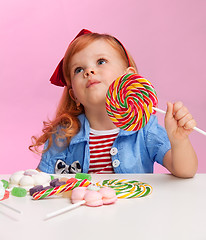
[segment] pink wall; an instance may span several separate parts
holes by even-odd
[[[62,57],[70,40],[75,36],[80,29],[85,28],[102,33],[110,33],[120,39],[136,60],[140,73],[152,82],[158,92],[159,102],[159,107],[165,109],[167,100],[173,101],[182,100],[194,116],[197,121],[199,127],[206,130],[205,119],[205,108],[206,102],[205,98],[206,28],[206,1],[202,0],[155,0],[147,0],[143,1],[137,0],[105,0],[101,2],[95,0],[75,1],[61,0],[57,1],[51,0],[38,1],[17,0],[0,1],[0,64],[1,68],[0,77],[1,84],[0,91],[1,127],[0,150],[1,155],[0,173],[10,173],[22,169],[35,168],[39,161],[40,157],[33,154],[27,148],[30,143],[30,137],[34,134],[39,134],[42,127],[42,121],[52,116],[62,91],[62,89],[49,84],[48,80],[57,64]],[[199,173],[206,173],[205,147],[206,137],[194,132],[190,137],[199,158]],[[162,167],[156,166],[154,172],[166,172]],[[159,120],[163,125],[163,117],[158,113]]]

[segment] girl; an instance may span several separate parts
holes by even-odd
[[[38,138],[33,137],[33,144],[29,148],[38,151],[39,147],[45,144],[41,160],[37,169],[49,173],[73,173],[77,172],[92,173],[153,173],[153,165],[155,161],[167,168],[174,175],[180,177],[193,177],[197,170],[197,157],[188,137],[196,123],[187,109],[181,102],[171,103],[167,103],[167,112],[165,118],[165,129],[158,125],[156,117],[152,115],[146,126],[138,131],[130,132],[118,129],[108,117],[105,106],[105,97],[110,84],[117,78],[126,73],[139,73],[133,59],[118,39],[112,36],[104,34],[93,33],[83,29],[70,44],[66,52],[64,57],[59,64],[50,80],[53,84],[64,87],[64,91],[54,120],[48,123],[44,123],[43,135]]]

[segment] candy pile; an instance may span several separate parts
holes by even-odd
[[[158,101],[155,89],[149,81],[136,74],[127,74],[120,77],[113,82],[110,86],[107,93],[106,98],[106,108],[108,115],[115,125],[119,128],[129,131],[136,131],[140,129],[146,125],[149,120],[151,113],[156,113],[153,111],[153,107],[157,106]]]
[[[148,184],[133,180],[119,179],[104,180],[95,184],[91,184],[91,175],[83,173],[77,173],[74,178],[54,178],[47,174],[47,180],[51,179],[50,180],[48,185],[35,185],[29,189],[29,192],[32,197],[32,199],[36,200],[58,195],[59,193],[62,198],[66,192],[66,198],[71,197],[71,204],[63,208],[51,213],[47,214],[45,220],[49,218],[53,217],[70,210],[82,205],[93,207],[112,204],[116,202],[118,198],[135,198],[142,197],[146,196],[151,193],[152,187]],[[18,172],[10,176],[10,181],[13,183],[17,183],[19,178],[23,178],[26,176],[32,177],[33,175],[37,176],[38,173],[35,173],[35,170],[29,170],[22,172]],[[8,181],[2,180],[0,182],[0,200],[3,200],[9,197],[9,193],[6,189],[9,185]],[[27,194],[27,189],[21,188],[23,187],[17,187],[13,186],[12,190],[10,190],[12,195],[18,197],[25,197]],[[16,212],[21,213],[21,211],[5,204],[5,207],[9,208]],[[31,179],[27,182],[32,183]],[[28,187],[30,184],[24,184]],[[46,180],[46,176],[44,179]]]
[[[114,189],[118,198],[137,198],[146,196],[152,193],[152,188],[149,184],[143,183],[139,181],[123,179],[112,179],[110,180],[104,180],[100,182],[96,183],[97,186],[104,187],[106,186],[111,188]]]

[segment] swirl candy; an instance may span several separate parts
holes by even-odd
[[[156,92],[154,88],[149,81],[136,74],[127,74],[120,77],[113,82],[109,88],[106,97],[106,108],[108,115],[115,125],[120,128],[129,131],[136,131],[140,129],[146,125],[150,118],[150,114],[155,112],[151,108],[157,106],[158,102]]]
[[[152,187],[148,184],[140,182],[141,181],[123,179],[119,180],[120,179],[113,179],[111,180],[104,180],[101,182],[96,183],[97,186],[103,187],[107,186],[113,188],[115,191],[118,198],[137,198],[144,197],[152,193]]]
[[[41,192],[35,192],[32,197],[33,197],[34,200],[43,199],[41,198],[49,197],[53,195],[60,194],[58,193],[66,192],[75,188],[76,187],[86,187],[90,185],[92,183],[86,179],[78,181],[77,179],[74,179],[74,181],[70,182],[67,184],[66,184],[52,188],[40,191]]]

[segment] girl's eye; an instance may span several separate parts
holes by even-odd
[[[108,60],[103,59],[99,59],[98,62],[99,65],[105,64],[107,61]]]
[[[75,74],[77,74],[83,71],[84,70],[80,67],[77,67],[74,71]]]

